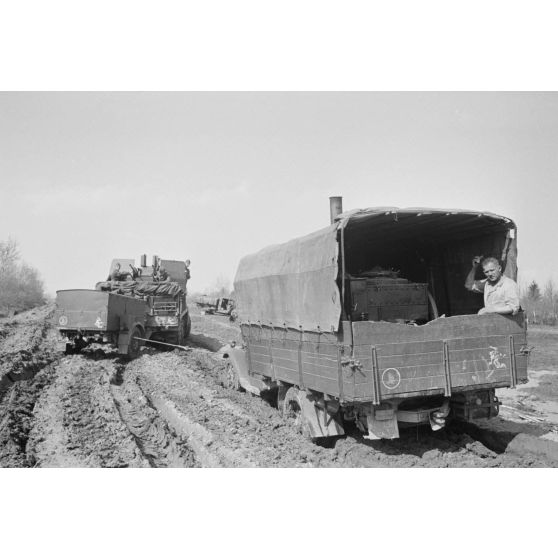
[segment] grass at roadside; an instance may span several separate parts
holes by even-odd
[[[528,367],[532,370],[552,370],[558,372],[558,327],[546,326],[537,326],[528,327],[528,346],[535,346],[530,355]]]
[[[524,386],[520,386],[518,392],[513,394],[515,397],[524,393],[529,394],[530,404],[535,410],[542,412],[546,410],[556,413],[558,406],[558,327],[536,325],[528,327],[528,345],[534,348],[530,355],[528,365],[530,382]],[[542,375],[538,371],[546,371]]]

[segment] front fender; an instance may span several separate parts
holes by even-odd
[[[246,350],[240,347],[228,344],[220,348],[218,352],[222,358],[230,361],[235,367],[239,373],[239,377],[245,376],[247,377],[249,373]]]
[[[240,385],[247,391],[257,395],[270,389],[270,385],[257,377],[251,375],[250,376],[246,350],[240,347],[228,344],[221,348],[219,352],[224,360],[228,360],[233,366],[238,376]]]

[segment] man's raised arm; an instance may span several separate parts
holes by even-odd
[[[475,279],[476,271],[480,263],[482,256],[475,256],[472,261],[472,267],[469,273],[466,278],[465,284],[465,288],[472,291],[475,283]]]

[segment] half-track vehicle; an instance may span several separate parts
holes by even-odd
[[[425,423],[437,430],[444,426],[448,417],[464,420],[495,417],[500,405],[494,389],[526,383],[528,353],[525,315],[476,314],[483,305],[483,296],[465,290],[464,281],[477,254],[497,256],[507,277],[517,279],[517,239],[515,222],[505,217],[481,211],[380,207],[342,212],[340,199],[332,198],[331,225],[309,235],[264,249],[241,259],[234,282],[236,310],[244,344],[225,348],[222,355],[228,360],[222,382],[260,395],[276,396],[278,407],[285,416],[291,417],[307,436],[314,439],[343,434],[347,421],[353,421],[368,439],[398,438],[400,428]]]
[[[57,290],[55,322],[67,352],[76,352],[93,343],[108,344],[118,348],[118,352],[131,358],[137,357],[143,344],[148,340],[166,344],[183,345],[191,330],[191,322],[186,301],[186,283],[184,262],[173,260],[162,260],[155,255],[152,266],[146,266],[146,257],[142,256],[140,266],[135,267],[133,259],[116,259],[112,261],[108,280],[97,283],[94,289]]]

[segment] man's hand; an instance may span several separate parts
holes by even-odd
[[[475,278],[477,271],[478,266],[479,266],[483,256],[475,256],[472,261],[472,267],[467,276],[465,282],[465,288],[470,291],[476,292],[482,292],[482,291],[477,289],[476,291],[474,289],[475,282]]]

